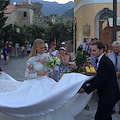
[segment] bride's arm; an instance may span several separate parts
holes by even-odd
[[[27,66],[25,72],[25,77],[28,78],[36,78],[37,77],[37,73],[31,73],[32,69],[32,65],[29,60],[27,63]]]
[[[27,66],[25,72],[25,77],[29,79],[33,79],[39,76],[45,76],[47,73],[47,71],[44,71],[32,73],[33,69],[33,67],[34,59],[29,59],[27,62]]]
[[[42,72],[38,72],[37,75],[38,76],[45,76],[47,73],[47,71],[40,71]]]

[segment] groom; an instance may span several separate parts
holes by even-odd
[[[79,90],[80,93],[85,92],[88,94],[97,89],[98,94],[99,98],[97,110],[95,117],[95,120],[112,120],[111,114],[115,104],[120,98],[120,95],[118,86],[117,82],[115,69],[113,64],[111,60],[107,57],[104,54],[105,47],[103,43],[103,42],[98,41],[92,44],[92,53],[94,57],[98,59],[97,66],[97,76],[90,81],[92,83],[88,86],[85,86]]]

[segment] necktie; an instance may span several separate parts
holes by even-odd
[[[117,59],[117,55],[115,55],[115,67],[116,71],[118,71],[118,67],[117,64],[118,60]]]

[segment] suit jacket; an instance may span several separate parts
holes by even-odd
[[[86,86],[85,85],[84,90],[87,91],[85,92],[89,94],[90,93],[96,89],[97,89],[98,94],[99,98],[99,104],[103,106],[107,106],[114,105],[120,98],[119,87],[118,89],[117,79],[116,75],[115,68],[112,62],[109,58],[104,55],[103,55],[100,61],[99,60],[99,64],[97,72],[97,76],[94,78],[93,79],[91,83],[88,87]]]

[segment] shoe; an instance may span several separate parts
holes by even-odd
[[[87,110],[89,110],[89,106],[87,104],[85,108]]]
[[[120,111],[119,109],[119,113],[120,115]]]
[[[113,115],[115,112],[115,110],[113,110],[112,113]]]

